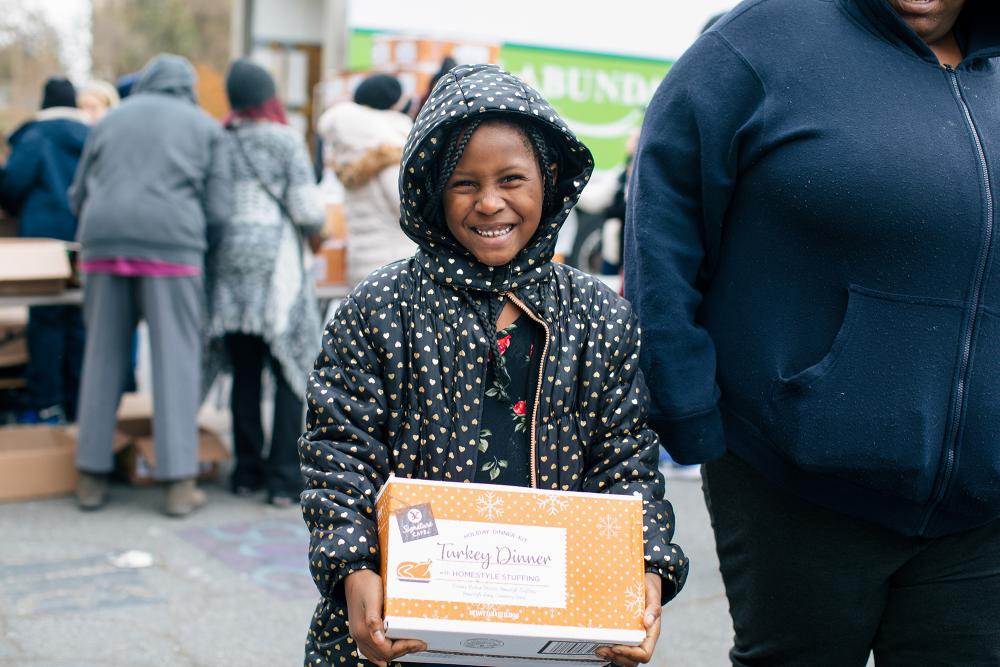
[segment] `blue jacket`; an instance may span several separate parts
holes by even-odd
[[[4,208],[19,217],[19,235],[24,236],[75,240],[77,219],[70,209],[68,195],[89,129],[76,109],[56,107],[39,112],[35,117],[12,134],[9,140],[12,149],[0,182],[0,202]]]
[[[684,463],[710,460],[728,448],[785,489],[832,509],[880,523],[907,535],[937,536],[1000,518],[1000,266],[996,200],[1000,193],[1000,14],[995,0],[968,0],[955,30],[966,57],[957,69],[945,68],[884,0],[747,0],[702,36],[671,70],[650,104],[637,154],[627,217],[625,286],[643,324],[642,366],[653,393],[652,424],[673,456]]]

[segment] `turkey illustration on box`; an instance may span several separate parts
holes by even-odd
[[[641,619],[645,603],[642,539],[642,503],[639,497],[541,490],[527,488],[390,478],[379,492],[377,507],[387,637],[425,640],[429,650],[402,658],[410,662],[503,665],[507,667],[536,664],[540,658],[565,667],[601,664],[594,652],[599,646],[615,644],[638,645],[646,635]]]

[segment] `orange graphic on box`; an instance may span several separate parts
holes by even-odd
[[[400,563],[396,569],[397,576],[403,581],[421,583],[428,583],[431,579],[430,567],[431,561],[417,562],[405,561]]]

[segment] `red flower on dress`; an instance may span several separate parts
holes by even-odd
[[[516,415],[521,416],[526,415],[526,403],[523,399],[513,405],[513,411]]]
[[[497,345],[501,356],[505,353],[509,346],[513,335],[509,334],[497,340]]]

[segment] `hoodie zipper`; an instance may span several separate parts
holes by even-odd
[[[948,436],[945,463],[934,497],[923,519],[919,533],[924,533],[936,509],[944,499],[953,473],[964,400],[968,382],[968,373],[971,356],[973,338],[985,280],[985,272],[992,244],[994,221],[994,201],[988,164],[980,135],[961,91],[956,70],[950,65],[944,65],[954,94],[961,108],[968,128],[974,140],[979,160],[982,181],[985,189],[987,206],[984,233],[984,241],[978,259],[970,306],[970,315],[963,334],[958,382]]]
[[[527,316],[542,327],[545,335],[545,341],[539,363],[538,379],[533,403],[530,427],[530,450],[531,488],[537,488],[537,466],[536,462],[537,444],[537,416],[544,374],[545,362],[550,341],[550,332],[546,323],[533,312],[518,298],[509,293],[505,296],[522,310]]]

